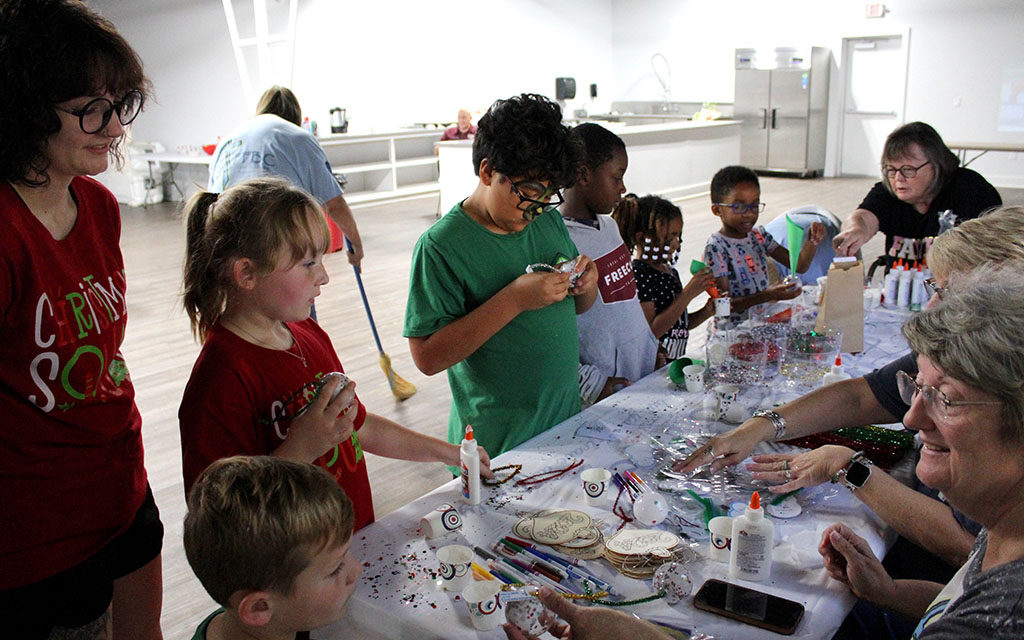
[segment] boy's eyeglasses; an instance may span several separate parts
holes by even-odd
[[[924,284],[930,296],[937,296],[939,300],[944,300],[945,293],[947,288],[939,285],[933,277],[929,277],[922,282]]]
[[[930,161],[926,161],[926,162],[916,167],[907,165],[897,168],[890,166],[883,166],[882,169],[883,175],[890,180],[894,179],[897,173],[901,174],[904,178],[909,179],[915,178],[920,169],[930,163]]]
[[[742,203],[714,203],[716,206],[731,209],[734,214],[741,215],[744,213],[754,213],[758,214],[763,213],[766,207],[766,203],[759,202],[750,204]]]
[[[509,183],[512,191],[520,200],[517,208],[523,212],[523,216],[526,221],[531,221],[543,213],[547,207],[556,207],[562,204],[564,200],[560,191],[537,182],[529,181],[523,181],[516,183],[509,179]]]
[[[948,417],[950,407],[981,405],[997,405],[1003,403],[999,401],[952,401],[941,391],[930,385],[920,384],[904,371],[900,370],[896,375],[897,385],[901,399],[908,405],[912,404],[914,397],[920,393],[924,395],[925,408],[933,416]]]
[[[134,120],[141,110],[145,98],[140,90],[131,90],[115,103],[106,98],[97,98],[89,102],[82,108],[73,110],[60,107],[55,109],[78,117],[81,130],[85,133],[92,134],[99,132],[106,127],[115,111],[121,125],[126,126]]]

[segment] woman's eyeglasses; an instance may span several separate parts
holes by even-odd
[[[946,287],[940,286],[932,276],[922,281],[928,292],[930,298],[932,296],[937,296],[940,301],[944,299]]]
[[[926,162],[916,167],[907,165],[897,168],[890,166],[883,166],[882,171],[883,175],[890,180],[894,179],[897,173],[901,174],[904,178],[909,179],[915,178],[919,170],[930,163],[930,161],[926,161]]]
[[[543,213],[547,207],[556,207],[562,204],[564,200],[560,191],[546,186],[539,182],[523,181],[516,183],[509,179],[509,183],[512,191],[520,200],[517,208],[523,212],[523,216],[526,221],[531,221]]]
[[[110,121],[112,115],[116,112],[118,120],[124,127],[130,124],[137,116],[141,110],[144,100],[142,92],[138,90],[131,90],[115,103],[106,98],[97,98],[89,102],[82,108],[73,110],[60,107],[55,107],[59,110],[78,117],[81,130],[88,134],[94,134],[104,129]]]
[[[914,398],[918,393],[923,394],[926,409],[931,415],[946,418],[952,407],[982,405],[994,405],[1003,404],[999,401],[950,401],[945,393],[930,385],[917,383],[906,371],[899,370],[896,375],[897,385],[901,399],[908,405],[912,404]]]

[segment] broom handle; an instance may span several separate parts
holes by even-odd
[[[361,277],[360,269],[357,265],[352,265],[362,300],[378,351],[382,354],[384,351],[372,315]],[[353,248],[347,236],[345,240],[347,247],[349,253],[354,253]]]

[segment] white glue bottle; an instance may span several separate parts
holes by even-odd
[[[898,284],[900,271],[894,268],[885,275],[883,282],[883,294],[882,296],[884,304],[887,308],[895,308],[897,302]]]
[[[764,512],[760,505],[760,498],[758,492],[754,492],[749,505],[744,514],[734,518],[732,532],[730,559],[730,575],[735,578],[756,581],[766,580],[770,575],[774,542],[774,524],[764,517]]]
[[[843,380],[851,379],[851,375],[845,372],[842,366],[841,354],[836,357],[834,364],[831,366],[831,371],[823,375],[823,387]]]
[[[471,425],[467,425],[464,439],[461,444],[460,451],[462,493],[465,500],[470,504],[479,504],[481,499],[480,462],[477,443],[474,437]]]
[[[913,278],[910,301],[910,311],[920,311],[927,303],[927,296],[924,283],[925,275],[922,266],[919,264],[917,270],[913,272]]]
[[[909,269],[905,269],[899,273],[897,300],[896,306],[903,309],[909,308],[911,292],[913,281],[913,271]]]

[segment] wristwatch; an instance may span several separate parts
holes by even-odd
[[[863,451],[859,451],[854,454],[844,468],[837,472],[831,479],[831,483],[840,483],[844,485],[852,491],[862,488],[869,478],[872,472],[873,462],[865,455]]]

